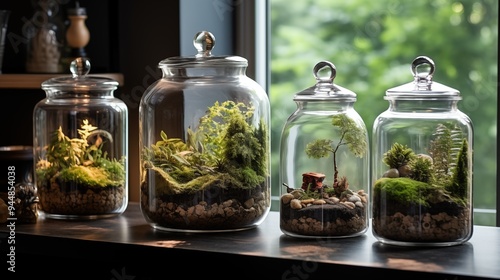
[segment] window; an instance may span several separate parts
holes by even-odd
[[[282,128],[288,117],[296,108],[293,98],[294,94],[315,84],[311,68],[321,60],[329,60],[337,66],[336,83],[357,93],[356,109],[363,118],[371,135],[371,126],[376,116],[387,108],[388,104],[383,98],[385,90],[411,81],[410,63],[417,55],[425,55],[431,57],[437,65],[433,80],[459,90],[463,98],[458,108],[471,117],[474,127],[474,224],[491,226],[500,225],[496,214],[499,207],[496,178],[497,171],[497,157],[498,23],[498,2],[494,0],[474,0],[466,1],[444,0],[408,1],[396,0],[383,2],[362,0],[350,1],[330,1],[308,0],[302,1],[270,0],[267,9],[269,20],[269,88],[272,116],[272,159],[274,210],[278,210],[279,196],[278,176],[279,164],[279,142]]]
[[[377,2],[363,0],[341,1],[308,0],[295,2],[279,0],[234,1],[228,0],[213,0],[233,10],[235,17],[236,53],[249,59],[249,76],[265,87],[270,96],[272,116],[272,179],[273,211],[279,210],[279,142],[283,125],[296,108],[292,95],[316,83],[312,74],[312,68],[319,60],[329,60],[337,66],[336,83],[357,93],[358,97],[355,107],[365,121],[370,134],[373,121],[389,104],[382,98],[386,90],[410,81],[409,65],[417,55],[430,56],[436,62],[436,71],[433,80],[459,90],[463,99],[459,104],[459,109],[471,117],[474,127],[474,221],[475,225],[500,226],[500,215],[496,214],[500,206],[500,191],[497,185],[498,167],[497,163],[498,53],[498,2],[494,0],[470,0],[466,1],[446,0],[434,1],[430,0],[411,2],[400,0]],[[262,21],[268,26],[262,28]]]

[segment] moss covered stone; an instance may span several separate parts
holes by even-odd
[[[383,196],[387,201],[397,201],[401,204],[405,205],[418,204],[425,206],[429,206],[429,201],[443,200],[443,196],[446,196],[444,188],[437,187],[426,183],[407,178],[401,178],[381,178],[376,181],[374,188],[374,196],[379,197]]]

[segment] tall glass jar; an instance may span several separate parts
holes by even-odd
[[[435,64],[429,57],[419,56],[412,62],[411,69],[414,81],[386,91],[385,99],[389,102],[389,108],[375,119],[373,130],[373,159],[372,230],[375,237],[382,243],[406,246],[447,246],[460,244],[470,240],[473,230],[472,177],[473,159],[472,155],[473,127],[470,118],[456,107],[461,98],[459,91],[431,80],[435,70]]]
[[[125,211],[128,201],[128,110],[124,102],[114,97],[113,92],[118,86],[117,82],[108,78],[90,75],[90,61],[79,57],[71,63],[70,69],[73,75],[68,77],[64,76],[53,78],[43,82],[41,87],[46,93],[46,98],[37,103],[34,109],[34,138],[35,180],[38,191],[40,211],[48,218],[63,219],[94,219],[114,216]]]
[[[267,94],[260,85],[245,75],[248,60],[237,56],[214,56],[210,53],[215,44],[215,37],[209,32],[203,31],[196,34],[193,42],[198,52],[195,56],[166,58],[159,63],[164,76],[151,85],[144,94],[139,107],[141,160],[141,209],[146,220],[153,228],[166,231],[193,232],[233,231],[254,228],[264,220],[270,209],[270,106]]]
[[[280,153],[280,182],[281,186],[280,213],[280,228],[287,235],[296,237],[313,238],[322,237],[337,238],[358,236],[366,233],[369,223],[369,162],[370,162],[368,137],[366,127],[362,119],[353,107],[357,98],[355,93],[333,83],[336,73],[336,68],[331,62],[321,61],[315,65],[313,71],[317,81],[316,85],[297,93],[294,98],[298,108],[288,119],[282,131]]]

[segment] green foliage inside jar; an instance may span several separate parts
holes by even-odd
[[[461,243],[470,238],[472,221],[471,180],[470,166],[471,160],[471,154],[468,141],[458,126],[450,123],[441,123],[437,125],[427,148],[428,154],[416,154],[412,148],[395,141],[383,156],[383,162],[389,167],[380,178],[376,180],[373,189],[373,231],[379,236],[406,244],[431,244],[452,245]]]
[[[154,172],[156,179],[156,190],[158,195],[172,195],[182,193],[193,193],[209,187],[251,189],[264,183],[269,175],[267,169],[268,153],[267,140],[268,130],[265,124],[261,119],[258,127],[253,128],[251,121],[255,109],[242,103],[236,103],[232,101],[226,101],[221,103],[217,102],[207,110],[207,114],[201,118],[197,130],[188,129],[187,138],[185,142],[178,138],[169,138],[165,132],[161,131],[161,140],[152,145],[143,149],[143,168]]]
[[[125,184],[125,175],[124,159],[110,159],[107,153],[102,148],[105,142],[102,136],[110,140],[112,138],[108,131],[100,130],[96,127],[89,124],[88,120],[84,120],[82,125],[78,132],[81,138],[70,138],[64,134],[61,127],[53,134],[52,140],[46,149],[46,159],[41,159],[36,162],[36,170],[37,180],[41,182],[47,182],[55,180],[61,183],[70,182],[90,187],[123,187]],[[94,142],[90,144],[89,138],[95,138]]]
[[[469,179],[468,168],[468,143],[459,129],[451,125],[439,124],[433,134],[434,138],[430,143],[429,148],[429,155],[423,154],[417,154],[410,148],[399,143],[394,143],[392,146],[384,155],[383,161],[390,169],[385,173],[383,177],[394,178],[408,178],[415,181],[422,182],[440,189],[459,200],[467,200]],[[381,181],[378,181],[375,186],[375,192],[380,186],[384,186]],[[388,181],[384,178],[383,182]]]

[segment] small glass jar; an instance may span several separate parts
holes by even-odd
[[[0,146],[0,167],[6,172],[5,176],[0,177],[0,208],[4,206],[5,212],[0,210],[0,223],[4,223],[8,218],[13,219],[18,223],[32,224],[37,222],[38,216],[38,202],[37,191],[33,179],[33,146],[14,145],[12,146]]]
[[[72,61],[70,68],[72,76],[63,76],[50,79],[42,83],[41,87],[46,93],[47,97],[36,104],[33,115],[34,123],[34,136],[35,180],[38,190],[40,211],[48,218],[63,219],[94,219],[114,216],[125,211],[128,201],[128,110],[124,102],[114,97],[113,92],[118,87],[118,82],[108,78],[91,75],[87,75],[90,70],[90,62],[82,57]]]
[[[412,62],[411,69],[414,81],[386,91],[385,100],[389,101],[389,108],[375,119],[373,131],[372,196],[372,230],[375,237],[382,243],[405,246],[447,246],[461,244],[470,239],[473,231],[472,176],[473,160],[472,154],[473,128],[470,118],[456,107],[461,98],[459,91],[431,80],[435,70],[435,64],[429,57],[419,56]]]
[[[355,93],[333,83],[337,73],[335,65],[327,61],[321,61],[315,65],[313,72],[317,81],[316,85],[297,93],[294,98],[298,108],[288,119],[282,131],[280,151],[280,182],[281,188],[280,211],[280,229],[287,235],[296,237],[311,238],[323,237],[338,238],[360,236],[367,231],[369,223],[369,164],[370,160],[367,130],[364,122],[353,106],[357,98]]]
[[[270,104],[267,94],[261,86],[245,75],[248,61],[240,56],[214,56],[210,53],[215,44],[215,37],[207,30],[196,34],[193,42],[198,52],[195,56],[166,58],[159,63],[164,76],[148,88],[142,97],[139,110],[141,160],[141,210],[148,223],[155,229],[179,232],[202,232],[233,231],[254,228],[264,220],[270,209]]]

